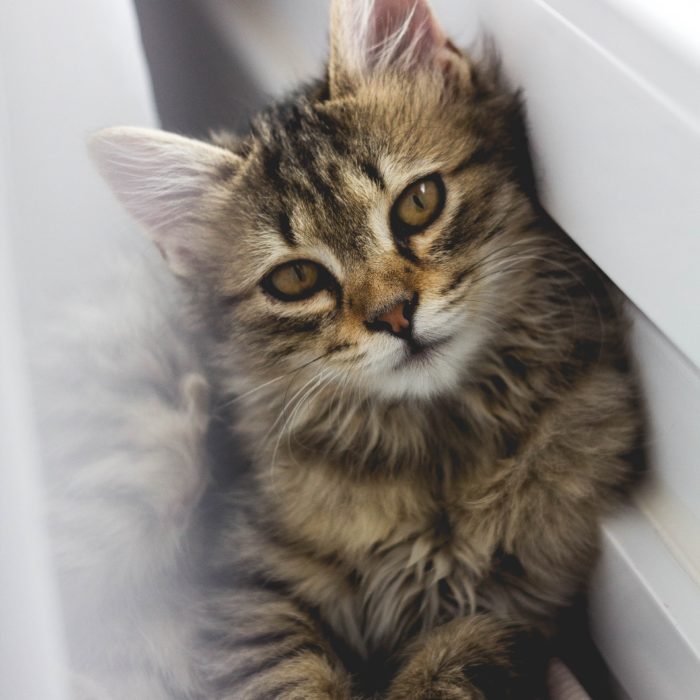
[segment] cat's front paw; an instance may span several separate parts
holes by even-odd
[[[405,661],[391,684],[387,700],[541,700],[547,695],[544,686],[544,669],[547,656],[545,642],[538,631],[515,626],[489,614],[483,613],[456,619],[436,628],[405,650]]]

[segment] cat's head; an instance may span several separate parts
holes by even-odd
[[[206,301],[222,350],[230,340],[231,356],[258,382],[308,367],[326,379],[390,397],[439,395],[457,386],[491,331],[517,307],[523,269],[513,265],[513,249],[528,243],[526,227],[532,217],[526,190],[516,101],[485,80],[478,66],[449,42],[424,0],[335,0],[332,10],[331,51],[327,78],[257,117],[250,135],[242,139],[222,138],[206,143],[158,131],[130,128],[108,129],[96,135],[91,147],[104,175],[124,204],[148,231],[175,274],[188,279]]]

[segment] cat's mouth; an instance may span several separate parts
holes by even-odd
[[[403,356],[395,366],[395,371],[427,364],[442,346],[443,346],[452,338],[448,337],[431,342],[420,341],[416,339],[412,338],[406,341],[406,348]]]

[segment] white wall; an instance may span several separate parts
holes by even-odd
[[[99,261],[109,256],[109,247],[132,226],[96,175],[86,156],[85,141],[91,130],[114,123],[154,124],[155,120],[133,12],[129,0],[72,0],[68,3],[24,0],[0,3],[0,554],[0,697],[9,700],[62,700],[67,697],[61,623],[48,553],[29,377],[26,366],[26,348],[23,330],[59,295],[71,288],[81,290],[100,270]]]
[[[280,95],[301,81],[319,76],[327,55],[327,41],[329,0],[302,0],[291,2],[284,0],[200,0],[202,6],[210,16],[212,23],[225,38],[231,50],[241,56],[266,92],[272,95]],[[476,5],[471,2],[456,2],[452,0],[434,0],[432,4],[439,19],[459,44],[470,44],[478,28]]]

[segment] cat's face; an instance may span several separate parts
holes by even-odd
[[[107,156],[108,177],[126,204],[144,221],[176,273],[193,278],[210,302],[219,338],[230,339],[231,353],[257,381],[308,367],[309,373],[328,382],[390,397],[411,396],[428,397],[448,391],[457,385],[503,310],[517,303],[519,271],[512,271],[510,246],[521,244],[529,207],[515,180],[508,149],[513,147],[508,128],[512,104],[478,90],[473,68],[445,39],[428,13],[413,29],[404,16],[402,29],[416,35],[395,45],[396,55],[369,58],[347,43],[344,9],[358,3],[348,2],[336,5],[329,84],[274,107],[257,120],[251,136],[239,142],[220,140],[218,147],[136,130],[111,130],[96,147]],[[142,191],[136,202],[130,195],[136,179]],[[372,11],[381,11],[383,3],[375,2]]]

